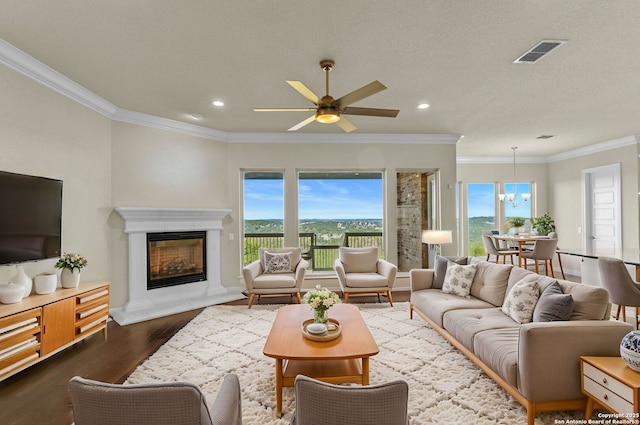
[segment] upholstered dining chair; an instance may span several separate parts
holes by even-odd
[[[626,322],[626,307],[629,306],[635,307],[635,328],[638,329],[639,325],[638,317],[640,314],[640,283],[634,281],[629,273],[623,261],[619,259],[604,257],[598,258],[598,265],[601,281],[601,285],[609,292],[609,302],[617,305],[616,320],[618,320],[622,311],[623,322]]]
[[[555,274],[553,266],[553,260],[556,255],[557,239],[537,239],[534,243],[533,251],[522,251],[522,257],[524,261],[524,267],[528,268],[528,260],[533,260],[535,268],[535,272],[539,274],[539,263],[541,260],[544,264],[545,270],[545,274],[548,275],[550,269],[552,278]]]
[[[360,248],[350,247],[339,247],[339,256],[335,261],[334,266],[341,289],[344,295],[344,302],[347,303],[350,294],[377,294],[380,302],[380,293],[386,295],[391,306],[393,306],[393,302],[391,292],[395,282],[398,267],[386,260],[378,258],[378,247],[364,247]]]
[[[493,237],[489,235],[482,235],[483,243],[487,256],[486,260],[488,261],[492,255],[496,257],[494,262],[498,263],[501,256],[503,259],[503,263],[506,263],[506,257],[509,256],[512,264],[515,264],[513,256],[518,254],[520,252],[518,250],[510,249],[498,249],[495,244]]]
[[[76,376],[71,379],[69,383],[75,425],[175,425],[179,424],[218,425],[242,425],[241,393],[239,381],[235,374],[227,374],[224,379],[214,403],[209,407],[200,389],[194,384],[182,382],[125,385],[111,384],[87,379]]]
[[[382,384],[366,386],[343,386],[321,382],[299,374],[294,382],[295,411],[289,425],[408,425],[408,394],[409,388],[407,382],[402,380],[396,380]]]
[[[561,273],[563,279],[566,279],[562,263],[562,258],[561,253],[557,250],[559,249],[556,245],[556,249],[558,261]],[[548,233],[548,238],[553,239],[558,239],[558,235],[557,232],[553,231]]]
[[[304,279],[306,270],[309,264],[306,260],[302,259],[302,251],[300,247],[287,247],[283,248],[259,248],[258,255],[259,259],[243,267],[243,276],[249,297],[248,308],[251,308],[256,296],[269,295],[291,294],[296,297],[298,303],[301,303],[300,292]]]

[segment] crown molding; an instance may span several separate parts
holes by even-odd
[[[104,99],[27,54],[0,38],[0,62],[10,68],[69,98],[101,114],[111,118],[116,111],[117,107]]]
[[[513,164],[513,157],[491,157],[457,156],[456,159],[456,164]],[[548,162],[547,157],[526,157],[520,156],[516,158],[516,163],[521,164],[543,164]]]
[[[456,144],[462,135],[456,134],[369,134],[365,133],[349,134],[329,134],[307,133],[228,133],[228,143],[281,143],[285,144],[294,143],[299,144],[338,143],[342,144],[349,143],[357,144],[361,143],[372,144]]]
[[[558,154],[547,157],[548,163],[556,162],[580,157],[627,146],[638,144],[640,141],[640,135],[630,135],[619,138],[599,143]]]

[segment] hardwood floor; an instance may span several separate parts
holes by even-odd
[[[132,371],[202,310],[191,311],[122,327],[113,321],[108,323],[108,341],[104,341],[101,333],[96,334],[53,356],[5,380],[0,383],[0,425],[69,425],[73,422],[70,398],[68,392],[68,380],[75,375],[106,382],[121,383],[130,375]],[[257,304],[290,303],[290,296],[263,297]],[[410,291],[398,291],[393,293],[394,302],[409,301]],[[349,302],[377,302],[377,298],[366,296],[358,297],[352,296]],[[230,305],[247,305],[247,299],[228,303]]]

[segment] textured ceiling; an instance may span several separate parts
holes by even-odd
[[[547,156],[640,132],[640,24],[640,2],[634,0],[598,1],[586,0],[405,0],[401,1],[341,0],[306,1],[294,0],[236,0],[232,1],[174,0],[0,0],[0,38],[42,62],[120,108],[191,123],[227,132],[282,133],[307,117],[309,113],[256,113],[253,107],[304,107],[313,106],[284,81],[301,80],[317,94],[324,95],[324,76],[318,64],[324,57],[336,60],[329,91],[336,98],[377,79],[389,88],[352,106],[401,109],[397,118],[349,117],[358,129],[354,133],[433,134],[458,133],[465,136],[458,144],[459,156],[511,156],[510,146],[518,146],[518,155]],[[544,38],[569,41],[534,65],[512,64],[516,58]],[[300,133],[343,133],[337,126],[313,123],[303,128]],[[227,106],[218,109],[210,105],[213,99],[223,100]],[[425,101],[432,107],[419,111],[416,106]],[[198,123],[188,117],[193,113],[204,116]],[[551,139],[537,141],[536,136],[551,134]]]

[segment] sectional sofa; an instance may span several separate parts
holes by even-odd
[[[415,269],[410,271],[411,294],[410,303],[410,317],[415,312],[526,408],[528,425],[534,425],[536,412],[585,409],[587,399],[581,392],[579,359],[580,355],[601,356],[618,356],[620,340],[632,329],[631,325],[610,319],[611,308],[607,291],[602,288],[543,276],[509,264],[497,264],[466,257],[445,259],[439,256],[434,269]]]

